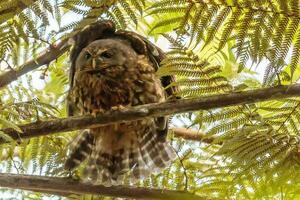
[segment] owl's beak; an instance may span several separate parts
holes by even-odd
[[[92,68],[95,69],[96,69],[97,66],[96,59],[92,59]]]
[[[96,67],[99,66],[101,64],[102,60],[98,58],[94,58],[93,60],[92,58],[92,68],[94,69],[98,68]]]

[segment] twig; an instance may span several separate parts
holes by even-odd
[[[206,136],[205,133],[201,133],[198,131],[190,129],[184,128],[170,128],[171,132],[173,132],[174,136],[175,137],[179,137],[184,139],[187,140],[197,141],[206,143],[210,144],[214,142],[215,138],[211,136],[211,137]],[[221,143],[216,143],[219,144],[223,144]]]
[[[182,167],[184,171],[183,171],[185,178],[185,184],[184,191],[187,191],[188,187],[188,179],[187,170],[183,162],[186,157],[185,155],[182,159],[179,155],[177,150],[176,152],[176,149],[174,149],[174,153],[175,152]],[[186,154],[190,154],[192,152],[190,151]]]

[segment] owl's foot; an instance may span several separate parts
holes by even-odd
[[[99,114],[103,114],[105,111],[102,109],[93,109],[91,113],[92,116],[95,117]]]
[[[119,105],[111,107],[111,111],[123,111],[128,110],[128,108],[122,105]]]

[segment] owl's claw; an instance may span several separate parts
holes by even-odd
[[[128,108],[122,105],[119,105],[111,107],[111,111],[118,111],[123,110],[127,110]]]
[[[94,118],[95,117],[99,114],[101,114],[105,112],[103,109],[93,109],[91,114]]]

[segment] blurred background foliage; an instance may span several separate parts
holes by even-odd
[[[140,33],[167,52],[167,57],[157,75],[176,75],[177,81],[171,84],[179,87],[178,95],[184,98],[198,97],[237,91],[242,91],[278,85],[287,85],[299,82],[300,74],[299,62],[300,54],[300,8],[299,0],[118,0],[8,0],[0,2],[0,72],[20,69],[23,63],[36,58],[38,54],[72,33],[97,20],[108,19],[114,21],[118,29],[127,29]],[[172,145],[178,153],[178,157],[168,169],[136,184],[143,187],[186,190],[211,199],[300,199],[300,143],[299,139],[300,117],[300,98],[288,98],[253,104],[249,104],[175,115],[170,126],[185,127],[216,139],[210,143],[178,139],[169,134]],[[66,117],[65,101],[68,88],[68,69],[70,65],[67,52],[48,65],[27,74],[16,81],[0,90],[0,128],[10,127],[19,130],[17,125],[51,118]],[[75,133],[64,133],[23,140],[17,143],[0,131],[0,137],[9,142],[0,146],[0,172],[54,176],[64,176],[69,175],[62,168],[67,151],[67,145]],[[16,190],[1,189],[1,196],[20,198],[37,199],[49,197],[53,199],[103,199],[109,198],[92,195],[63,197]]]

